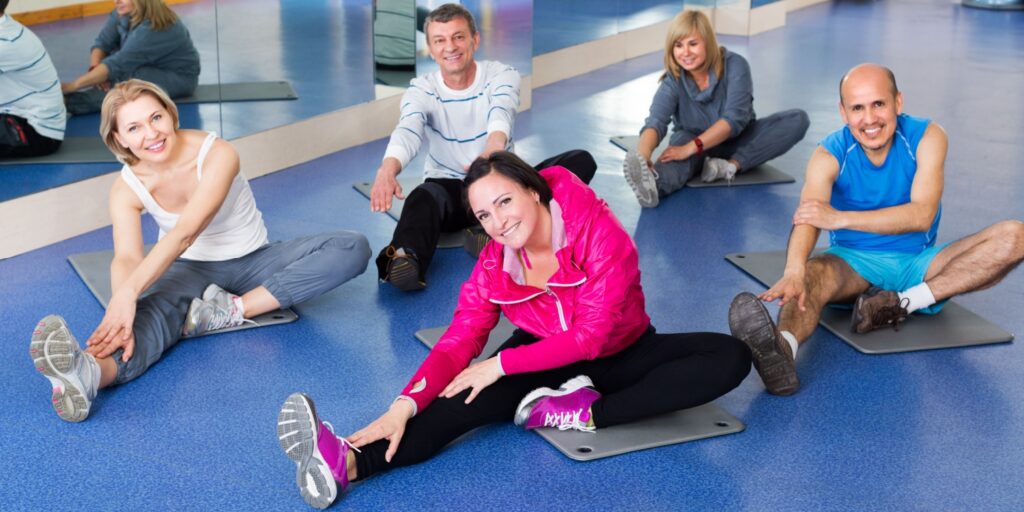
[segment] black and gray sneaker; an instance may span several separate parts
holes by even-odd
[[[397,288],[403,291],[411,291],[420,290],[426,287],[426,283],[420,280],[420,265],[414,253],[408,252],[402,248],[396,249],[392,247],[388,247],[386,255],[389,259],[387,267],[387,271],[384,281],[388,282]]]
[[[474,226],[465,229],[464,238],[464,242],[463,246],[467,253],[477,260],[485,245],[492,239],[481,226]]]
[[[628,150],[623,163],[623,171],[625,179],[635,194],[641,206],[645,208],[653,208],[659,204],[659,198],[657,186],[657,173],[650,167],[642,156],[635,150]]]
[[[741,292],[732,301],[728,316],[731,334],[745,343],[752,352],[754,366],[770,393],[778,395],[791,395],[799,389],[799,381],[793,356],[788,343],[783,339],[762,302],[757,296],[748,292]]]

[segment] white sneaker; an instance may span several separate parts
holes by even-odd
[[[701,175],[701,180],[706,183],[709,183],[720,179],[724,179],[731,183],[737,173],[737,167],[727,160],[718,158],[706,157]]]
[[[61,419],[71,422],[79,422],[87,418],[91,407],[91,403],[96,397],[100,379],[100,367],[93,356],[82,351],[77,341],[68,328],[64,319],[56,315],[50,315],[40,321],[33,333],[30,344],[30,353],[37,370],[51,382],[52,386],[51,404]]]
[[[182,330],[182,337],[196,337],[217,330],[240,326],[246,323],[256,323],[251,320],[244,318],[240,297],[230,293],[215,284],[210,284],[204,291],[202,298],[194,298],[190,305]]]
[[[641,206],[647,208],[657,207],[659,200],[657,187],[657,173],[650,167],[642,156],[635,150],[628,150],[623,165],[623,171],[625,179],[635,194]]]

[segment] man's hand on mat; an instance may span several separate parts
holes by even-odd
[[[805,304],[806,292],[804,276],[802,272],[795,272],[787,271],[779,281],[774,284],[771,288],[758,297],[762,300],[770,302],[778,299],[780,306],[784,305],[789,302],[796,300],[798,306],[801,311],[805,311]]]
[[[842,229],[844,226],[841,212],[831,207],[828,203],[814,199],[806,199],[801,202],[793,216],[793,225],[809,225],[821,229],[831,230]]]
[[[659,156],[658,161],[662,163],[671,161],[686,160],[695,154],[690,149],[690,144],[679,146],[670,146]]]
[[[392,204],[392,197],[405,200],[401,186],[397,180],[396,176],[400,170],[400,165],[397,165],[397,160],[391,158],[387,158],[378,170],[374,183],[371,189],[371,210],[375,212],[385,212],[391,208]]]
[[[388,411],[379,418],[360,430],[351,435],[347,439],[354,447],[358,448],[382,439],[389,439],[389,445],[385,455],[385,460],[390,463],[399,445],[407,423],[413,414],[413,406],[407,399],[399,399],[394,401]]]
[[[438,396],[446,398],[452,398],[468,388],[472,390],[464,403],[469,404],[483,389],[497,381],[502,375],[498,362],[497,357],[492,357],[484,361],[471,365],[458,374]]]
[[[117,292],[112,296],[103,319],[100,324],[85,342],[88,347],[86,351],[98,358],[107,357],[119,348],[124,347],[122,360],[127,361],[132,357],[134,349],[134,338],[132,330],[136,308],[136,298],[129,292]]]

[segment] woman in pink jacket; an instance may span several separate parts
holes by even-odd
[[[424,461],[458,437],[479,426],[512,419],[526,428],[551,427],[589,431],[704,404],[735,388],[748,374],[751,362],[749,349],[738,339],[719,333],[656,334],[645,311],[635,244],[602,199],[574,175],[559,166],[538,172],[510,152],[497,152],[472,164],[466,179],[468,204],[491,238],[462,289],[453,322],[387,412],[348,438],[339,438],[319,420],[311,399],[300,392],[289,396],[281,410],[277,427],[281,446],[297,466],[297,486],[308,503],[320,509],[330,505],[351,480],[362,479],[383,470]],[[490,359],[469,366],[469,362],[480,353],[501,312],[518,328]]]

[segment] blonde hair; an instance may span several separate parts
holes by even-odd
[[[175,131],[179,129],[179,115],[176,105],[162,89],[153,83],[137,79],[132,79],[118,83],[109,90],[102,104],[99,133],[105,144],[116,157],[125,164],[133,165],[140,160],[128,148],[123,146],[114,138],[118,128],[116,115],[119,109],[128,103],[136,100],[144,94],[148,94],[160,103],[172,118]]]
[[[177,15],[165,4],[164,0],[133,0],[135,8],[131,15],[131,26],[134,27],[147,20],[150,21],[153,31],[161,31],[173,25],[178,19]]]
[[[698,35],[705,41],[706,57],[700,71],[707,71],[712,68],[720,81],[724,72],[724,62],[725,48],[718,45],[714,30],[709,19],[703,12],[695,10],[679,12],[671,22],[666,38],[664,60],[666,70],[662,79],[669,75],[679,80],[683,70],[674,58],[673,51],[676,41],[694,34]]]

